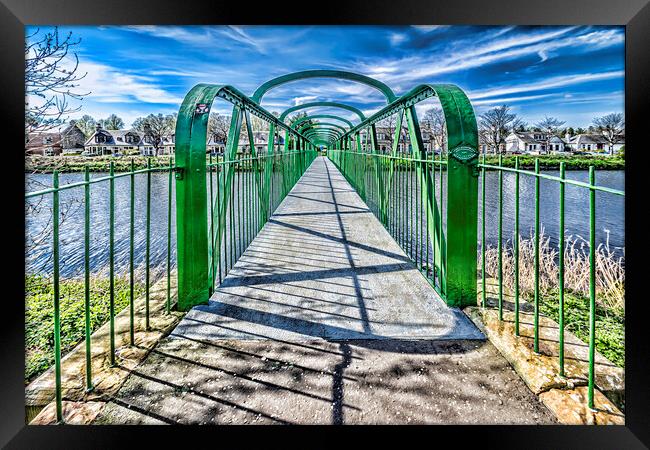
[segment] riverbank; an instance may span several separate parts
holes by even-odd
[[[113,162],[115,172],[127,172],[131,170],[131,162],[132,160],[136,170],[147,168],[147,160],[151,160],[151,167],[169,167],[170,156],[161,156],[145,157],[141,156],[127,157],[89,157],[75,156],[53,157],[32,155],[25,158],[25,173],[50,173],[56,170],[61,173],[83,172],[88,165],[90,172],[108,172],[110,163]],[[561,162],[565,162],[566,170],[586,170],[592,165],[598,170],[625,170],[625,160],[618,157],[596,156],[519,155],[519,168],[524,169],[534,169],[535,160],[539,159],[540,170],[558,170]],[[508,155],[502,157],[502,166],[511,168],[515,167],[515,156]],[[485,163],[489,165],[499,165],[498,156],[491,155],[486,157]],[[479,162],[484,162],[481,157]]]
[[[132,161],[136,170],[146,169],[147,165],[147,161],[151,160],[151,167],[168,167],[170,163],[170,156],[164,156],[146,157],[142,156],[110,157],[112,156],[98,157],[66,156],[60,157],[53,157],[45,156],[31,155],[25,157],[25,173],[51,173],[55,170],[61,173],[84,172],[86,165],[91,172],[109,172],[110,161],[114,163],[114,172],[130,172]]]
[[[621,158],[613,156],[570,156],[548,155],[518,155],[520,169],[534,169],[535,165],[535,159],[539,160],[540,170],[559,170],[560,163],[564,161],[566,170],[587,170],[590,166],[594,166],[598,170],[625,170],[625,160]],[[517,156],[511,155],[504,155],[502,158],[502,166],[511,168],[515,168],[515,163]],[[489,165],[499,165],[499,157],[492,155],[485,158],[485,163]],[[478,161],[483,162],[482,156]]]
[[[29,383],[54,364],[54,343],[53,338],[54,320],[52,299],[53,295],[52,279],[37,275],[27,275],[25,279],[26,347],[25,374],[25,384]],[[83,279],[67,279],[60,282],[61,342],[61,354],[64,355],[85,338],[85,285]],[[90,326],[91,334],[109,320],[109,312],[110,283],[108,278],[92,277],[90,287]],[[129,304],[130,294],[130,283],[127,278],[115,277],[115,311],[119,312]],[[134,283],[134,297],[142,296],[145,290],[144,283],[138,281]]]

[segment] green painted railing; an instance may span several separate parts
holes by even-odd
[[[149,331],[150,315],[149,311],[151,275],[150,271],[151,211],[151,173],[168,173],[168,198],[156,200],[167,202],[166,274],[167,278],[166,303],[165,310],[168,314],[172,307],[171,276],[172,265],[171,252],[172,182],[173,161],[170,157],[169,166],[152,168],[150,158],[145,169],[136,170],[132,159],[131,170],[115,174],[113,161],[109,164],[108,175],[91,179],[88,165],[85,170],[84,181],[60,185],[58,171],[52,173],[52,187],[27,193],[25,197],[27,201],[51,195],[52,202],[53,310],[54,327],[53,331],[54,351],[56,416],[59,423],[63,422],[62,406],[61,359],[60,260],[60,193],[63,191],[83,188],[84,210],[84,289],[85,385],[87,391],[92,391],[94,387],[91,360],[91,326],[90,251],[91,233],[94,228],[91,222],[92,186],[101,183],[109,183],[109,231],[108,263],[109,275],[109,316],[110,364],[116,365],[115,345],[115,297],[115,207],[123,208],[127,205],[115,205],[115,179],[128,176],[130,183],[130,202],[128,206],[130,215],[129,246],[129,311],[130,323],[129,330],[130,344],[135,346],[135,300],[134,295],[135,271],[135,190],[137,174],[146,174],[145,249],[144,263],[145,267],[145,329]]]
[[[479,167],[481,172],[482,186],[481,275],[481,305],[487,308],[486,289],[486,231],[485,227],[486,195],[486,185],[485,178],[486,170],[498,171],[498,267],[497,271],[499,320],[503,321],[504,293],[503,252],[503,207],[504,203],[503,180],[503,173],[511,173],[515,175],[513,192],[514,202],[514,237],[513,241],[514,281],[514,332],[518,337],[520,332],[520,260],[519,253],[520,221],[520,176],[530,177],[534,178],[534,261],[533,324],[534,328],[533,347],[535,352],[539,354],[540,285],[540,180],[544,179],[559,183],[559,197],[558,220],[559,227],[558,246],[558,299],[559,335],[558,344],[559,376],[565,376],[565,266],[565,193],[567,184],[588,190],[589,216],[589,301],[588,407],[594,410],[596,321],[596,198],[596,191],[618,196],[626,195],[623,191],[596,185],[595,170],[592,165],[589,169],[589,183],[566,179],[565,163],[561,161],[559,176],[540,173],[539,160],[535,161],[534,171],[519,169],[519,159],[516,157],[515,168],[502,167],[500,156],[498,165],[485,164],[485,154]]]
[[[207,303],[218,280],[225,276],[279,204],[316,156],[316,148],[307,137],[290,127],[250,98],[231,86],[197,84],[186,96],[180,108],[176,128],[176,161],[177,243],[179,310],[187,310],[195,305]],[[232,104],[231,120],[224,153],[219,161],[205,163],[208,119],[212,104],[217,98]],[[266,124],[267,148],[261,155],[257,151],[250,116],[256,116]],[[242,129],[248,139],[248,151],[243,154],[239,152]],[[284,131],[284,140],[281,145],[280,131]]]
[[[342,135],[334,138],[328,150],[328,156],[368,204],[380,221],[397,241],[449,306],[475,305],[477,296],[476,259],[477,246],[476,239],[478,173],[476,169],[478,138],[476,120],[472,106],[464,92],[455,85],[442,84],[418,86],[392,102]],[[425,149],[415,106],[419,102],[434,96],[438,98],[445,116],[449,150],[447,159],[433,159]],[[375,126],[379,122],[392,116],[396,118],[391,154],[382,154],[378,150]],[[410,147],[407,151],[399,151],[404,120],[408,132]],[[361,143],[362,132],[368,137],[367,149]]]
[[[316,150],[310,150],[305,152],[297,151],[280,152],[261,156],[249,156],[230,161],[221,160],[213,162],[211,157],[208,164],[209,176],[210,217],[209,224],[209,273],[210,293],[219,285],[270,217],[316,156]],[[229,190],[226,186],[228,174],[231,171],[239,175],[231,181]]]

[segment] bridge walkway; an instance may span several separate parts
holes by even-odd
[[[553,417],[461,310],[447,307],[333,164],[321,156],[310,167],[220,285],[207,305],[193,307],[169,336],[161,341],[144,363],[135,369],[114,400],[102,411],[97,423],[534,423],[553,423]]]

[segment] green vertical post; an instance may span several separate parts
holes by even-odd
[[[110,333],[110,362],[111,366],[115,366],[116,362],[115,357],[115,297],[114,274],[114,239],[115,211],[114,179],[114,164],[111,160],[109,171],[110,176],[109,185],[109,284],[109,313],[110,319],[109,323]]]
[[[146,212],[146,224],[145,229],[146,233],[145,240],[145,257],[146,261],[145,268],[145,331],[150,331],[150,252],[151,230],[151,160],[150,156],[147,160],[147,167]]]
[[[560,376],[564,376],[564,330],[565,326],[564,321],[564,229],[565,197],[565,182],[561,180],[560,185],[559,214],[559,255],[558,270],[559,318],[558,322],[559,328],[559,356]],[[565,180],[565,162],[560,162],[560,179]]]
[[[129,281],[129,295],[130,293],[129,302],[129,308],[130,324],[129,329],[130,345],[134,346],[134,300],[135,302],[134,293],[134,257],[135,217],[134,213],[135,209],[135,166],[133,158],[131,160],[130,187],[130,228],[129,257],[130,264],[129,267],[130,276]]]
[[[54,345],[55,367],[55,391],[56,413],[57,423],[63,423],[62,400],[61,371],[61,353],[60,320],[60,296],[59,273],[59,259],[60,255],[59,242],[59,181],[58,172],[54,169],[53,176],[53,225],[53,297],[54,309],[53,313],[54,317]]]
[[[447,220],[447,235],[441,237],[444,243],[446,264],[442,279],[445,284],[443,289],[448,305],[461,307],[475,305],[477,300],[477,230],[478,206],[478,135],[475,115],[469,99],[461,89],[453,85],[433,85],[439,98],[445,115],[448,139],[447,178],[447,206],[444,210]],[[444,203],[441,193],[441,204]]]
[[[482,299],[481,303],[482,307],[486,307],[486,226],[485,222],[486,218],[486,213],[485,209],[486,205],[486,171],[485,167],[482,167],[481,174],[482,172],[482,234],[481,232],[482,240],[482,249],[481,253],[482,263],[482,279],[481,283],[482,287]],[[483,166],[485,165],[485,153],[483,153]]]
[[[536,158],[535,163],[535,187],[534,236],[534,320],[534,352],[539,354],[539,273],[540,259],[539,250],[540,228],[540,209],[539,205],[540,201],[540,188],[539,165],[539,159]]]
[[[86,390],[89,391],[93,390],[92,377],[91,338],[90,309],[90,260],[89,256],[90,250],[90,217],[91,213],[90,204],[90,174],[88,164],[85,167],[84,179],[85,183],[84,187],[85,207],[84,236],[84,298],[85,332],[86,380]]]
[[[503,251],[502,240],[503,218],[503,170],[501,169],[502,165],[502,155],[499,154],[498,164],[500,168],[498,177],[499,181],[499,206],[498,229],[498,304],[499,320],[503,320]]]
[[[519,160],[517,156],[515,159],[515,179],[515,213],[514,236],[514,284],[515,318],[515,335],[519,336],[520,332],[519,323],[519,250],[520,233],[519,231],[520,187]]]
[[[176,209],[178,296],[178,309],[185,311],[198,304],[207,303],[209,296],[208,240],[207,219],[206,158],[207,125],[210,107],[220,87],[198,84],[186,96],[180,108],[175,132],[176,136]]]
[[[591,410],[595,409],[594,397],[595,377],[595,338],[596,294],[596,262],[595,258],[596,248],[596,192],[594,188],[595,184],[595,173],[594,166],[589,166],[589,182],[590,186],[589,199],[589,218],[590,234],[589,241],[590,245],[589,260],[590,269],[589,280],[590,307],[589,318],[589,363],[588,386],[588,406]]]

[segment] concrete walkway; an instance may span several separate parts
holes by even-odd
[[[554,423],[553,417],[461,310],[448,308],[329,160],[319,157],[303,176],[206,305],[192,308],[170,336],[162,340],[145,362],[135,369],[114,400],[102,411],[96,423],[527,423]]]
[[[341,174],[328,159],[321,157],[315,161],[242,256],[213,296],[209,305],[194,308],[179,325],[174,335],[203,339],[265,339],[302,340],[306,338],[322,338],[330,340],[367,339],[483,339],[482,335],[460,310],[447,307]]]

